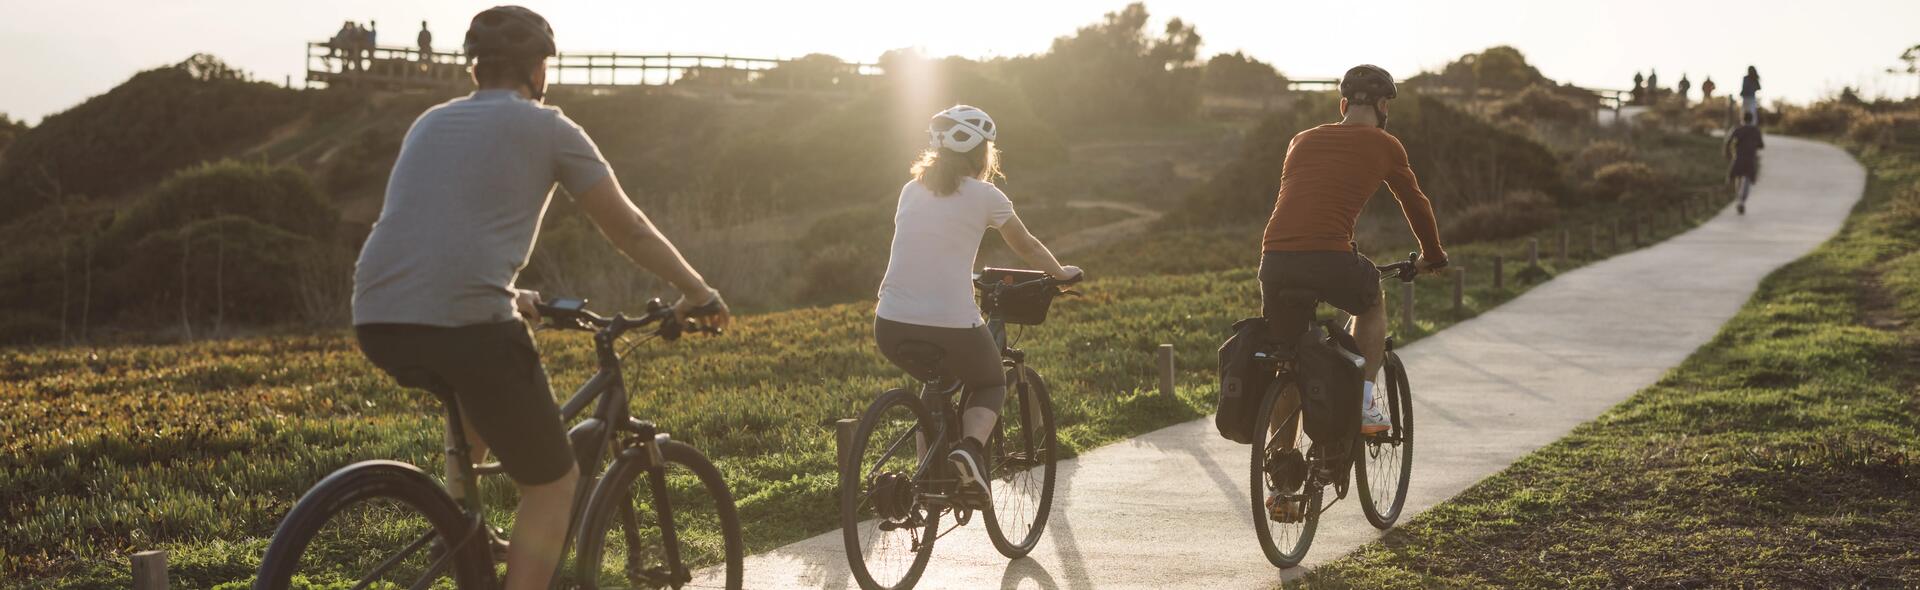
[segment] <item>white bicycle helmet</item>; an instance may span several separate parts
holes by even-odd
[[[969,152],[985,142],[997,140],[997,129],[993,120],[983,110],[967,105],[956,105],[933,116],[934,121],[945,119],[952,121],[955,125],[941,130],[930,123],[929,132],[929,149],[945,148],[960,153]]]

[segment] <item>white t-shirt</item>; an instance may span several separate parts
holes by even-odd
[[[1016,213],[1009,198],[993,184],[967,177],[952,195],[938,196],[916,180],[904,185],[898,202],[889,263],[879,291],[878,316],[896,322],[933,327],[970,328],[984,323],[975,301],[972,282],[977,251],[986,229],[998,228]]]

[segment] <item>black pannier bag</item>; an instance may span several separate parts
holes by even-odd
[[[1363,394],[1363,371],[1352,359],[1358,358],[1357,345],[1348,333],[1317,323],[1302,335],[1294,354],[1295,379],[1301,390],[1301,398],[1304,405],[1306,434],[1313,439],[1315,448],[1326,461],[1331,473],[1344,474],[1352,458],[1348,451],[1353,448],[1360,427],[1360,407]],[[1353,355],[1342,354],[1341,348]]]
[[[1029,288],[1014,292],[1007,292],[997,297],[981,296],[979,303],[983,314],[991,315],[997,312],[1006,323],[1021,325],[1038,325],[1044,323],[1055,295],[1042,288]],[[983,269],[977,280],[988,283],[1016,284],[1044,278],[1048,275],[1043,271],[987,267]]]
[[[1250,444],[1253,439],[1253,421],[1263,395],[1268,391],[1274,379],[1274,368],[1270,359],[1255,359],[1255,354],[1270,348],[1267,325],[1262,317],[1242,319],[1233,325],[1232,334],[1218,350],[1219,386],[1216,410],[1216,427],[1222,437],[1240,444]]]

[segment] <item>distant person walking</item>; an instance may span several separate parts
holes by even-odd
[[[417,42],[420,61],[431,61],[433,51],[432,44],[433,36],[429,30],[427,21],[421,21],[421,28],[417,36]]]
[[[1688,104],[1688,93],[1691,89],[1692,85],[1687,76],[1683,74],[1676,87],[1679,99],[1682,105]]]
[[[1764,149],[1764,142],[1761,131],[1756,125],[1757,114],[1750,111],[1742,114],[1744,123],[1729,133],[1723,149],[1725,154],[1732,157],[1732,163],[1729,169],[1728,178],[1734,185],[1737,197],[1737,212],[1743,216],[1746,209],[1746,202],[1752,186],[1757,181],[1759,166],[1759,150]]]
[[[1744,115],[1748,124],[1757,125],[1759,120],[1758,115],[1759,104],[1756,93],[1761,89],[1760,77],[1755,67],[1750,65],[1742,82],[1740,93]]]

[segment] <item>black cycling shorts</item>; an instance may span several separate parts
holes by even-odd
[[[422,389],[457,400],[462,412],[513,480],[522,485],[535,485],[558,481],[575,461],[553,395],[528,326],[517,319],[503,322],[457,327],[444,327],[410,324],[371,324],[355,326],[356,337],[367,358],[405,387]]]
[[[1283,311],[1274,308],[1279,303],[1270,294],[1281,289],[1307,289],[1315,291],[1321,300],[1352,315],[1360,315],[1380,304],[1382,293],[1379,285],[1380,273],[1371,260],[1356,252],[1344,251],[1263,252],[1258,276],[1262,290],[1262,312],[1265,317],[1280,317]]]

